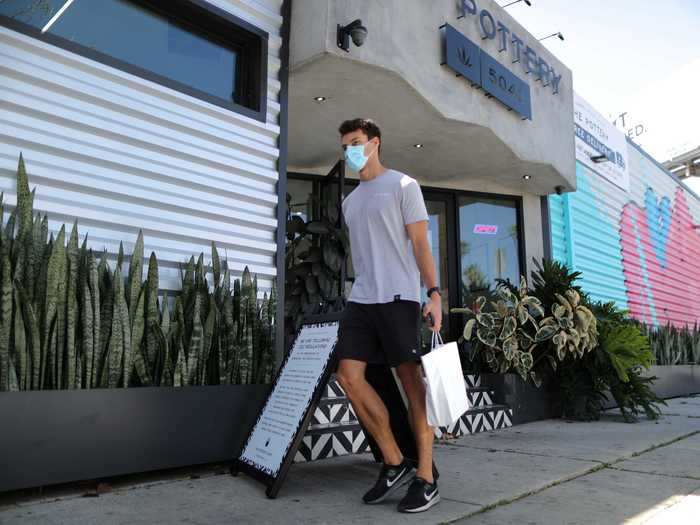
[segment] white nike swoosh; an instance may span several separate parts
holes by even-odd
[[[387,480],[387,487],[390,488],[394,485],[405,471],[406,470],[405,468],[395,477],[396,478],[392,481]]]
[[[432,498],[437,492],[437,488],[435,488],[435,490],[431,493],[433,494],[426,494],[426,499],[428,500],[432,499]]]

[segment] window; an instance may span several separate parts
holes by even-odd
[[[290,215],[301,217],[304,222],[308,222],[313,218],[314,200],[314,182],[311,180],[304,180],[289,178],[287,181],[287,192],[291,199],[289,206]]]
[[[462,304],[469,305],[477,295],[488,295],[495,290],[495,279],[508,279],[515,285],[519,284],[520,272],[520,256],[518,218],[518,208],[515,200],[482,198],[467,196],[460,196],[458,203],[460,250],[459,254],[462,289]]]
[[[0,0],[0,23],[72,51],[216,104],[264,121],[266,109],[267,34],[228,14],[199,1],[171,0]]]
[[[424,197],[429,219],[428,226],[428,240],[436,269],[436,282],[440,289],[443,317],[443,328],[441,332],[445,339],[449,339],[450,321],[449,316],[450,292],[448,264],[448,209],[451,202],[447,195],[426,195],[424,190]],[[421,288],[420,295],[421,301],[427,301],[427,288],[421,278]]]

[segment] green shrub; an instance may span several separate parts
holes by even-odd
[[[291,214],[291,196],[287,193],[287,240],[285,250],[285,319],[286,339],[285,348],[289,347],[305,316],[340,311],[345,307],[345,279],[352,276],[349,235],[346,226],[342,224],[340,203],[329,191],[324,200],[311,198],[318,206],[320,213],[318,218],[310,217],[306,223],[300,216]]]
[[[559,394],[564,417],[582,420],[598,420],[609,395],[615,399],[626,421],[634,421],[642,412],[654,420],[660,414],[658,404],[665,404],[650,388],[655,378],[642,376],[654,361],[648,338],[643,328],[612,303],[594,303],[576,283],[581,274],[573,271],[559,261],[535,261],[536,270],[532,272],[532,288],[528,290],[522,278],[518,288],[507,280],[498,280],[497,292],[506,301],[507,311],[500,308],[507,317],[512,307],[525,306],[529,315],[523,314],[524,323],[517,322],[516,329],[524,331],[528,338],[550,326],[555,328],[553,333],[542,332],[539,342],[527,351],[533,355],[530,377],[539,387],[538,377],[551,382]],[[473,328],[484,324],[471,318],[467,323],[463,339],[472,342],[472,355],[488,353],[492,371],[503,373],[514,369],[524,377],[521,362],[510,360],[504,351],[499,330],[503,330],[504,315],[499,314],[499,305],[493,304],[495,312],[488,314],[488,322],[495,324],[488,337],[479,337],[474,341]],[[471,314],[472,309],[456,309],[455,311]],[[486,302],[482,297],[476,307],[481,308]],[[542,312],[552,312],[550,317],[542,318]],[[692,341],[688,332],[686,341]]]

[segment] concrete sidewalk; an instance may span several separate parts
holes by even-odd
[[[459,522],[469,524],[616,524],[627,523],[700,524],[700,396],[669,401],[661,420],[626,424],[612,411],[599,422],[576,423],[554,420],[527,424],[500,431],[464,437],[435,447],[436,462],[441,472],[439,484],[442,502],[425,514],[401,515],[394,509],[400,496],[377,506],[362,505],[360,498],[373,482],[378,468],[368,454],[294,465],[277,499],[266,499],[262,485],[244,475],[234,478],[220,471],[218,475],[211,468],[197,471],[198,479],[182,475],[114,486],[111,491],[96,498],[83,497],[79,492],[50,493],[21,501],[0,500],[0,524],[143,524],[166,523],[211,524],[264,524],[425,523]]]

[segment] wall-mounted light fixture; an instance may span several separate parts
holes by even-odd
[[[595,163],[601,163],[608,162],[610,159],[605,155],[600,155],[590,156],[591,161]]]
[[[563,35],[561,32],[557,32],[552,34],[538,39],[540,41],[542,41],[552,37],[557,37],[562,41],[564,41],[565,40]]]
[[[531,6],[531,4],[530,0],[515,0],[500,7],[505,8],[518,3],[523,2],[528,6]]]
[[[350,43],[350,38],[355,45],[359,47],[363,45],[367,35],[368,31],[360,19],[357,19],[345,26],[338,24],[337,27],[337,43],[338,47],[349,53]]]

